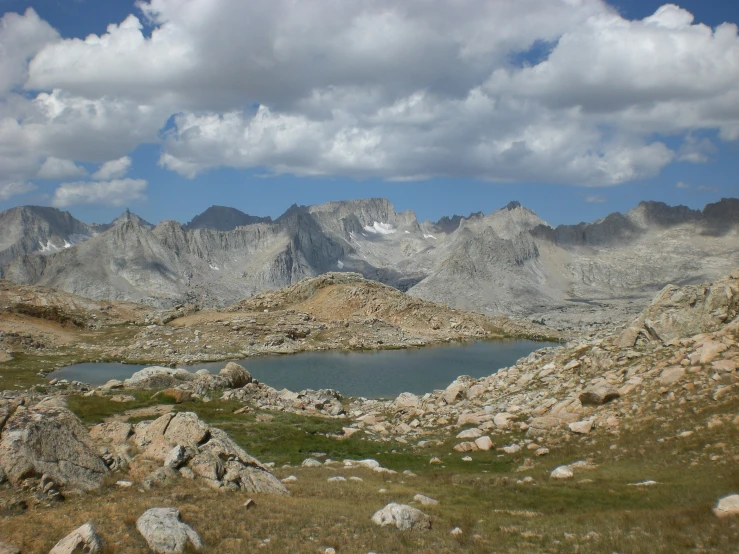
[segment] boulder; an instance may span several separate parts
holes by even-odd
[[[677,383],[685,374],[685,369],[680,366],[673,366],[665,369],[662,372],[659,379],[662,385],[671,385]]]
[[[106,465],[100,456],[88,432],[75,415],[67,409],[62,407],[38,405],[32,408],[21,406],[8,418],[0,436],[0,470],[12,484],[17,484],[29,477],[46,475],[57,484],[87,491],[99,488],[107,471]]]
[[[468,429],[461,432],[455,437],[458,439],[475,439],[482,436],[482,430],[475,428],[471,428],[473,429]]]
[[[78,528],[61,540],[50,550],[49,554],[87,554],[97,553],[102,550],[102,542],[95,530],[92,523],[88,522]]]
[[[397,397],[394,402],[396,409],[401,409],[416,408],[420,406],[420,400],[418,396],[412,393],[404,392]]]
[[[467,390],[475,383],[474,379],[468,376],[460,376],[448,386],[442,394],[443,400],[448,404],[452,404],[458,400],[462,399],[466,394]]]
[[[416,494],[413,499],[414,501],[419,503],[423,505],[435,505],[439,504],[439,501],[425,495],[420,494]]]
[[[400,530],[407,530],[411,529],[418,530],[426,530],[431,528],[431,521],[430,517],[419,510],[410,506],[394,503],[390,503],[383,508],[377,511],[371,518],[372,522],[381,526],[394,526]]]
[[[157,366],[151,366],[143,369],[133,374],[130,378],[125,380],[124,384],[126,388],[151,389],[160,389],[174,387],[184,382],[194,381],[195,375],[183,369],[179,369]]]
[[[224,369],[220,370],[219,374],[227,379],[231,388],[240,388],[252,382],[252,378],[248,371],[243,367],[233,362],[229,362]]]
[[[168,453],[164,461],[164,465],[169,467],[178,468],[183,465],[188,461],[189,457],[187,449],[181,445],[177,445]]]
[[[578,396],[582,405],[601,405],[620,397],[619,391],[605,381],[601,381],[588,388]]]
[[[585,420],[583,421],[569,423],[569,428],[573,433],[582,434],[588,434],[592,430],[593,424],[593,420]]]
[[[146,541],[152,551],[158,554],[182,554],[190,543],[195,551],[200,551],[204,547],[199,535],[189,526],[181,521],[179,512],[176,508],[160,507],[150,509],[140,516],[136,523],[136,528]]]
[[[176,404],[180,404],[186,402],[190,400],[192,396],[192,391],[174,388],[162,390],[161,394],[166,397],[171,398]]]
[[[739,516],[739,494],[734,494],[724,497],[719,500],[717,505],[714,509],[714,513],[721,518],[733,516]]]
[[[307,458],[301,463],[302,467],[318,467],[322,466],[322,463],[318,460],[314,458]]]
[[[465,441],[455,446],[453,450],[460,453],[467,452],[477,451],[478,449],[477,445],[473,442],[469,441]]]
[[[487,451],[493,448],[493,443],[489,436],[484,436],[477,438],[474,442],[478,449],[482,451]]]
[[[709,363],[716,359],[719,354],[724,352],[728,349],[727,345],[720,342],[710,341],[706,341],[701,350],[700,363],[705,364]]]
[[[549,478],[561,480],[573,478],[574,474],[573,470],[567,466],[561,466],[554,469],[551,473]]]
[[[499,413],[494,416],[493,421],[495,425],[498,429],[508,429],[510,425],[510,420],[516,417],[512,414],[504,412],[503,413]]]

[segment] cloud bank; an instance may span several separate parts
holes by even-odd
[[[406,181],[441,176],[511,182],[547,182],[602,187],[657,175],[668,163],[707,163],[716,147],[706,135],[716,134],[723,142],[739,140],[739,41],[736,24],[706,27],[677,5],[666,4],[644,20],[628,21],[602,0],[468,0],[462,3],[437,0],[379,0],[295,2],[291,0],[153,0],[139,2],[137,11],[99,36],[64,40],[30,8],[24,15],[6,14],[0,26],[0,45],[10,52],[0,62],[0,143],[0,183],[27,182],[48,172],[49,159],[103,164],[89,185],[119,181],[130,168],[129,152],[142,143],[160,143],[160,165],[189,178],[215,167],[260,168],[303,176],[326,175]]]

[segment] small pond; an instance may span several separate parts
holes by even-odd
[[[460,375],[468,375],[476,378],[491,375],[501,368],[511,366],[519,359],[538,349],[558,345],[553,343],[516,340],[512,341],[491,341],[398,350],[341,352],[342,351],[310,352],[291,355],[256,357],[235,361],[245,367],[256,379],[277,389],[286,388],[293,391],[308,389],[333,388],[348,396],[361,396],[369,398],[392,397],[404,392],[420,394],[443,388]],[[110,379],[125,379],[146,366],[117,363],[85,363],[66,367],[49,374],[48,378],[74,380],[97,385],[106,383]],[[192,371],[205,368],[217,373],[227,362],[198,363],[184,368]]]

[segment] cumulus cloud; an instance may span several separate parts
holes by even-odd
[[[468,177],[493,181],[532,181],[604,186],[654,176],[673,161],[706,163],[716,149],[710,140],[692,138],[708,128],[725,141],[739,139],[739,40],[735,24],[724,24],[713,29],[696,22],[689,12],[669,3],[641,21],[626,20],[602,0],[468,0],[460,4],[438,0],[317,0],[309,3],[286,0],[153,0],[137,2],[138,11],[102,33],[81,39],[61,39],[31,10],[22,16],[6,15],[0,46],[27,28],[35,38],[13,55],[8,73],[15,85],[26,89],[0,108],[0,162],[3,179],[28,180],[46,157],[105,163],[93,177],[103,183],[125,176],[121,160],[140,143],[161,141],[160,165],[190,178],[214,167],[267,168],[276,173],[373,177],[404,182],[437,176]],[[660,136],[682,137],[683,145],[673,151]]]
[[[51,204],[56,207],[67,207],[72,205],[89,204],[103,204],[113,206],[122,206],[135,201],[142,201],[146,200],[147,181],[139,179],[117,179],[109,181],[89,182],[78,182],[62,183],[55,191]]]
[[[603,203],[607,201],[607,199],[605,196],[597,195],[590,195],[585,198],[586,203]]]
[[[690,185],[689,184],[682,181],[681,181],[676,184],[676,188],[681,189],[689,189],[690,187]]]
[[[15,182],[1,183],[0,181],[0,201],[7,201],[13,196],[25,194],[38,188],[34,184],[26,182]]]
[[[119,179],[125,176],[131,166],[132,162],[131,158],[127,156],[114,160],[108,161],[101,165],[98,171],[93,174],[91,178],[95,179],[104,180]]]
[[[41,166],[37,174],[38,179],[53,180],[57,180],[73,178],[85,176],[87,173],[85,169],[77,165],[71,160],[63,159],[52,157],[48,157]]]

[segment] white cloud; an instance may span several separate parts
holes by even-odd
[[[118,179],[124,177],[130,168],[132,163],[131,157],[126,156],[118,159],[105,162],[92,176],[93,179],[105,180]]]
[[[0,201],[8,201],[11,197],[24,194],[34,190],[37,188],[34,184],[26,182],[10,182],[6,183],[0,183]]]
[[[100,204],[114,206],[123,206],[130,202],[142,201],[146,200],[147,181],[139,179],[116,179],[118,180],[95,182],[80,182],[62,183],[55,191],[51,204],[56,207],[64,207],[82,204]]]
[[[718,186],[700,185],[699,185],[696,190],[704,192],[716,192],[720,191]]]
[[[37,172],[38,179],[53,180],[60,180],[85,176],[87,173],[85,169],[77,165],[71,160],[63,159],[52,157],[48,157]]]
[[[471,177],[493,181],[536,181],[601,186],[654,176],[673,161],[708,163],[715,147],[710,141],[694,139],[703,130],[717,130],[721,140],[739,140],[739,42],[736,25],[726,24],[713,29],[694,22],[691,14],[669,3],[642,21],[628,21],[601,0],[468,0],[459,4],[437,0],[316,0],[308,3],[289,0],[153,0],[138,2],[140,11],[98,36],[63,40],[31,11],[22,16],[4,16],[5,29],[0,29],[0,47],[29,29],[35,38],[10,58],[8,78],[35,98],[12,93],[0,110],[0,180],[30,180],[46,157],[106,164],[93,177],[105,182],[125,176],[121,160],[141,142],[155,142],[171,115],[175,124],[164,132],[160,164],[189,178],[213,167],[268,168],[277,173],[371,177],[402,181],[440,176]],[[682,137],[683,145],[674,153],[658,135]],[[151,33],[144,34],[143,19],[154,26]]]
[[[676,188],[681,189],[689,189],[690,187],[690,185],[684,182],[681,181],[676,184]]]
[[[38,15],[32,8],[28,8],[24,15],[13,13],[6,13],[0,20],[0,53],[0,95],[4,95],[25,82],[28,76],[27,68],[29,60],[35,56],[45,45],[59,40],[59,35],[49,24],[40,19]]]
[[[586,203],[603,203],[607,201],[607,199],[605,196],[597,195],[590,195],[585,198]]]
[[[677,161],[699,164],[708,162],[711,155],[716,153],[717,149],[711,140],[706,138],[698,139],[691,135],[687,135],[678,153]]]

